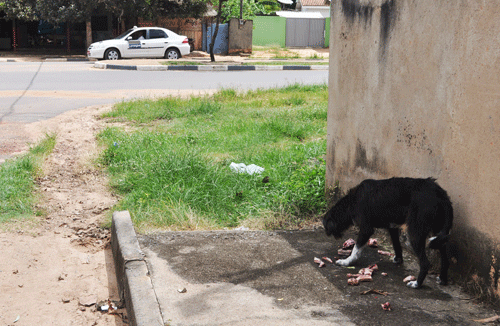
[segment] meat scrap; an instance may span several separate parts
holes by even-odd
[[[349,278],[347,281],[348,285],[359,285],[359,280],[356,278]]]
[[[361,282],[368,282],[373,281],[372,275],[375,270],[378,270],[378,266],[375,264],[373,264],[369,266],[370,267],[360,269],[358,273],[359,274],[353,274],[349,273],[347,274],[348,280],[348,284],[351,285],[358,285],[360,281]]]
[[[387,251],[378,250],[378,253],[382,255],[390,256],[394,256],[395,254],[392,253]]]
[[[373,281],[372,276],[370,275],[361,275],[356,278],[359,282],[369,282]]]
[[[378,247],[378,240],[374,238],[370,238],[368,241],[368,246],[373,247]]]
[[[338,255],[343,256],[349,256],[351,254],[352,250],[339,249],[338,251]]]
[[[389,302],[387,302],[382,304],[381,305],[382,309],[387,311],[391,311],[391,307]]]
[[[349,249],[353,247],[356,243],[357,242],[353,239],[349,239],[347,240],[343,243],[343,247],[341,248],[345,249]]]
[[[332,259],[328,257],[322,257],[322,260],[326,261],[330,263],[333,263]]]
[[[325,264],[320,258],[314,257],[314,262],[320,265],[317,267],[321,267],[320,268],[324,266]]]
[[[405,277],[403,281],[404,282],[406,283],[411,281],[415,281],[416,279],[416,277],[412,275],[408,275],[410,276]]]

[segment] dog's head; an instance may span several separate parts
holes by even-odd
[[[323,225],[325,229],[327,236],[333,236],[337,239],[341,238],[344,231],[348,229],[353,223],[352,218],[350,212],[349,204],[348,200],[344,197],[324,215],[323,220]]]
[[[344,230],[340,230],[339,226],[335,219],[335,215],[333,211],[332,213],[333,208],[327,212],[323,218],[323,225],[325,229],[327,236],[332,236],[332,235],[337,239],[341,238],[343,231]]]

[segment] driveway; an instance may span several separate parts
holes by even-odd
[[[431,273],[421,289],[416,290],[407,287],[403,280],[407,275],[417,275],[418,266],[413,255],[408,252],[404,253],[405,265],[394,265],[389,257],[378,253],[378,249],[392,250],[390,243],[383,232],[377,233],[379,247],[365,250],[365,255],[354,267],[348,268],[328,263],[320,269],[313,258],[327,256],[336,260],[338,248],[342,247],[343,241],[356,235],[353,230],[346,233],[342,241],[326,237],[322,227],[298,231],[249,231],[159,232],[137,236],[139,251],[144,253],[144,271],[138,274],[138,284],[134,279],[131,264],[128,268],[127,261],[116,260],[116,238],[120,228],[115,225],[112,240],[116,266],[124,266],[129,275],[125,281],[118,271],[119,282],[131,296],[127,303],[131,320],[139,313],[139,321],[147,308],[159,305],[156,319],[169,325],[387,325],[481,325],[476,320],[496,316],[495,311],[477,304],[456,285],[440,286],[436,284],[436,275]],[[372,282],[364,282],[357,286],[347,285],[348,273],[355,274],[362,268],[376,263],[380,269],[374,273]],[[139,285],[141,292],[146,290],[145,283],[152,288],[151,301],[142,310],[140,305],[146,303],[144,295],[134,296]],[[392,310],[384,310],[381,305],[388,301]],[[149,275],[150,282],[144,283],[144,273]]]

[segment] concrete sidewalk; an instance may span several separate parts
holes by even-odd
[[[377,249],[370,249],[354,268],[345,268],[328,263],[321,269],[313,261],[314,257],[330,256],[333,260],[343,240],[336,241],[326,237],[322,228],[304,231],[278,231],[274,232],[252,231],[163,232],[136,236],[128,212],[114,212],[113,219],[112,244],[120,287],[132,325],[371,325],[481,325],[474,321],[497,315],[494,310],[475,303],[455,285],[443,286],[436,285],[436,275],[429,275],[423,288],[418,290],[407,288],[403,280],[404,276],[417,274],[417,265],[412,255],[405,253],[405,266],[393,265],[389,257],[378,254]],[[379,267],[371,282],[362,283],[358,286],[347,286],[347,273],[355,274],[359,269],[375,262]],[[390,241],[379,235],[380,249],[391,250]],[[377,293],[361,294],[372,289],[386,291],[388,295]],[[381,304],[390,302],[391,311],[382,310]],[[352,231],[346,235],[344,240],[355,235]]]

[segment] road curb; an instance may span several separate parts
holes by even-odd
[[[114,262],[120,299],[125,301],[129,321],[130,325],[139,326],[164,326],[160,308],[152,283],[147,265],[144,258],[144,254],[140,248],[132,222],[128,211],[115,211],[112,218],[111,239],[111,243]]]
[[[86,58],[36,58],[31,61],[35,62],[83,62],[96,61]],[[30,62],[30,60],[28,61],[24,59],[8,58],[0,58],[0,62]]]
[[[165,65],[119,65],[95,62],[94,68],[103,69],[129,70],[152,71],[263,71],[267,70],[271,71],[284,70],[328,70],[329,65],[177,65],[173,66]]]

